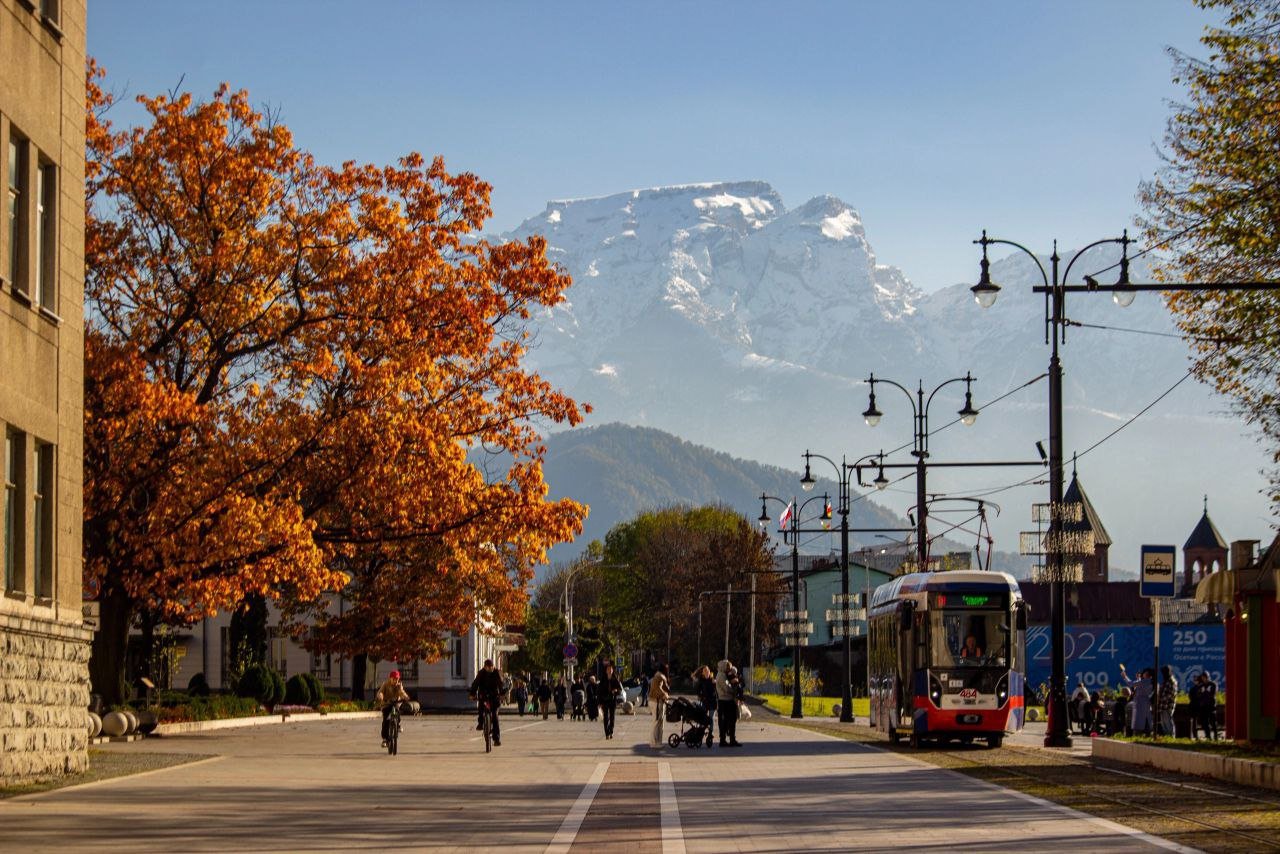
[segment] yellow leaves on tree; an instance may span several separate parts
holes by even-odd
[[[447,174],[442,161],[410,155],[391,166],[322,166],[296,148],[287,129],[249,107],[248,94],[221,89],[205,102],[186,94],[139,99],[150,119],[147,125],[117,132],[105,118],[111,102],[92,63],[89,69],[86,408],[86,582],[103,603],[103,630],[95,648],[94,683],[118,679],[128,618],[139,609],[179,622],[231,607],[248,594],[267,594],[293,613],[344,583],[352,614],[377,614],[377,644],[336,624],[321,632],[329,648],[389,655],[439,652],[442,633],[462,630],[481,612],[502,620],[519,612],[524,585],[549,547],[578,533],[586,509],[573,501],[546,501],[537,422],[579,422],[579,405],[522,367],[531,313],[559,301],[570,280],[548,261],[541,240],[493,244],[478,235],[489,212],[489,186],[470,174]]]

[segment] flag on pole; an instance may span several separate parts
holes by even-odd
[[[831,519],[833,514],[833,508],[829,500],[825,500],[824,513],[823,515],[825,519]]]
[[[792,503],[789,502],[780,516],[778,521],[779,531],[785,531],[791,522],[793,510]]]

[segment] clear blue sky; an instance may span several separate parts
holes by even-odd
[[[494,226],[507,229],[541,210],[548,199],[601,195],[633,188],[712,180],[765,179],[792,208],[821,193],[836,195],[859,209],[880,262],[901,266],[916,285],[930,291],[977,275],[973,239],[983,227],[1046,252],[1053,237],[1072,247],[1117,232],[1133,219],[1137,183],[1154,172],[1170,98],[1178,97],[1165,47],[1199,53],[1198,36],[1211,18],[1186,0],[783,2],[373,2],[95,0],[89,4],[89,50],[107,69],[111,88],[132,95],[182,87],[205,97],[223,80],[278,110],[299,144],[325,161],[387,162],[409,150],[443,155],[451,171],[473,171],[494,185]]]

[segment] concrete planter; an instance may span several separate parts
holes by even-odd
[[[1204,776],[1245,785],[1280,790],[1280,763],[1275,763],[1226,757],[1193,751],[1122,742],[1104,738],[1093,738],[1092,743],[1092,756],[1138,765],[1143,765],[1189,775]]]

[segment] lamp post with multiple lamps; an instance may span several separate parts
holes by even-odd
[[[869,426],[876,427],[884,414],[876,406],[875,386],[878,382],[899,388],[910,402],[913,411],[914,439],[912,455],[916,457],[916,503],[917,571],[927,571],[928,557],[926,483],[929,432],[928,425],[929,407],[938,391],[953,383],[964,382],[966,386],[964,406],[957,413],[961,422],[968,427],[975,422],[979,412],[972,405],[971,386],[974,379],[969,372],[965,377],[957,377],[946,380],[935,387],[926,400],[921,381],[914,395],[904,386],[892,380],[870,376],[868,381],[870,385],[869,407],[862,415]],[[883,473],[883,460],[881,460],[880,471],[876,484],[880,489],[882,480],[887,486]]]
[[[1044,284],[1032,288],[1033,293],[1045,294],[1045,342],[1051,346],[1049,369],[1049,451],[1050,487],[1049,530],[1045,542],[1045,577],[1050,581],[1051,669],[1048,723],[1044,744],[1050,747],[1070,747],[1072,743],[1066,713],[1065,640],[1065,585],[1078,575],[1078,568],[1067,568],[1064,558],[1063,524],[1069,511],[1063,504],[1064,479],[1062,366],[1058,351],[1066,324],[1065,299],[1067,293],[1111,293],[1116,305],[1127,308],[1139,292],[1188,291],[1240,291],[1280,289],[1280,282],[1198,283],[1131,283],[1129,276],[1128,247],[1132,241],[1125,230],[1120,237],[1107,238],[1091,243],[1073,255],[1060,276],[1060,258],[1055,240],[1048,273],[1036,254],[1022,244],[1009,240],[988,237],[986,230],[974,243],[982,247],[979,282],[970,289],[980,307],[987,308],[993,305],[1002,288],[991,279],[988,246],[1007,245],[1023,252],[1035,262]],[[1083,275],[1081,285],[1066,284],[1072,267],[1089,249],[1108,244],[1121,246],[1118,279],[1114,285],[1100,285],[1093,276]]]
[[[771,521],[767,506],[769,500],[784,504],[786,508],[779,520],[779,529],[784,535],[784,544],[790,536],[792,567],[792,610],[789,618],[791,631],[784,629],[783,634],[791,639],[793,666],[793,703],[791,718],[798,719],[803,718],[800,678],[800,648],[802,635],[807,643],[808,632],[799,630],[807,624],[807,609],[801,612],[798,543],[798,534],[810,532],[800,528],[800,519],[804,508],[811,502],[820,498],[823,502],[822,520],[830,519],[829,495],[814,496],[799,504],[794,496],[788,504],[785,499],[761,493],[761,514],[758,521],[763,528]]]
[[[849,535],[850,531],[865,532],[898,531],[911,529],[861,528],[852,530],[849,526],[849,519],[851,500],[851,478],[863,462],[879,458],[883,463],[883,452],[866,455],[850,465],[843,456],[838,464],[831,458],[805,450],[805,470],[800,482],[804,492],[812,491],[817,483],[810,470],[811,459],[823,460],[830,464],[837,473],[838,497],[837,511],[840,515],[841,551],[841,592],[838,612],[842,615],[836,623],[842,628],[843,676],[840,720],[844,722],[853,722],[852,702],[851,665],[852,623],[854,619],[865,619],[865,610],[869,603],[864,598],[861,609],[851,609],[849,586]],[[874,485],[882,489],[889,483],[882,470]]]

